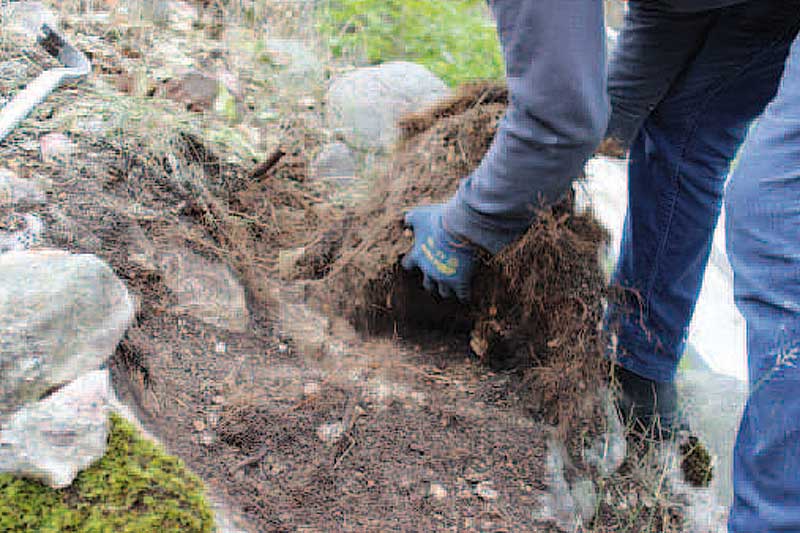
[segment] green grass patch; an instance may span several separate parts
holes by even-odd
[[[504,74],[503,60],[494,22],[489,15],[484,0],[327,0],[321,4],[319,28],[321,36],[326,37],[334,57],[364,57],[373,64],[394,60],[408,60],[423,64],[452,86],[475,79],[501,79]]]
[[[213,515],[205,498],[202,482],[188,471],[180,460],[167,454],[155,444],[141,437],[133,427],[117,415],[112,415],[108,451],[102,459],[78,476],[72,486],[61,490],[54,490],[38,482],[21,479],[5,474],[0,475],[0,531],[53,533],[68,532],[93,533],[189,532],[205,533],[213,531]]]

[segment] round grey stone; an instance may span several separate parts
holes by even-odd
[[[448,96],[450,91],[444,82],[423,66],[414,63],[398,61],[386,63],[377,66],[354,69],[331,82],[326,98],[328,127],[333,131],[342,135],[348,144],[363,150],[384,150],[390,148],[397,138],[396,121],[405,114],[422,109]]]

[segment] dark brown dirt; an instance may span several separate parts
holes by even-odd
[[[583,427],[597,416],[589,391],[598,391],[608,375],[602,355],[604,340],[599,332],[605,286],[597,261],[599,249],[607,236],[590,216],[573,214],[569,199],[554,208],[543,209],[531,229],[520,241],[480,266],[470,306],[435,301],[418,289],[420,282],[398,268],[398,259],[409,250],[412,237],[401,225],[403,211],[412,206],[446,200],[455,190],[460,180],[478,164],[490,143],[505,108],[506,88],[492,85],[472,85],[431,110],[401,120],[402,141],[372,199],[337,226],[321,233],[299,263],[299,271],[319,279],[327,304],[350,319],[356,327],[370,334],[393,332],[412,337],[422,329],[440,329],[445,323],[451,332],[471,331],[470,348],[489,364],[516,362],[525,369],[519,386],[526,391],[526,408],[549,422],[559,424],[565,429]]]
[[[403,121],[403,146],[393,165],[413,187],[386,187],[370,212],[331,213],[311,184],[305,183],[306,157],[319,141],[297,124],[286,124],[285,142],[253,169],[228,165],[196,136],[178,133],[167,151],[127,132],[115,143],[74,135],[78,154],[68,164],[42,163],[20,146],[37,133],[19,129],[0,149],[0,158],[26,178],[39,173],[52,179],[50,206],[40,211],[46,222],[48,244],[73,251],[93,253],[108,261],[139,301],[138,317],[110,363],[117,392],[136,407],[146,426],[205,479],[212,493],[246,512],[252,531],[555,531],[553,525],[532,519],[544,486],[543,457],[549,429],[541,421],[559,398],[566,406],[577,391],[552,384],[548,397],[533,399],[533,383],[563,383],[553,354],[562,353],[563,368],[585,372],[588,350],[580,351],[576,340],[552,335],[559,319],[596,321],[595,301],[588,296],[595,278],[575,274],[555,302],[536,296],[517,309],[505,309],[510,294],[496,287],[487,292],[501,309],[494,313],[487,301],[474,309],[452,309],[424,299],[413,276],[397,270],[396,259],[411,243],[399,223],[398,212],[416,202],[441,200],[479,161],[504,110],[506,94],[502,87],[473,86],[438,110]],[[279,248],[305,245],[311,252],[303,277],[317,279],[320,288],[329,280],[353,278],[335,285],[337,298],[353,287],[349,317],[372,332],[412,324],[403,346],[393,342],[344,345],[341,357],[324,357],[294,349],[306,339],[284,337],[281,302],[270,299],[267,282],[274,274]],[[140,253],[136,233],[155,248],[183,247],[237,271],[247,291],[250,320],[246,332],[236,334],[204,323],[178,311],[160,268],[135,259]],[[600,236],[589,221],[561,209],[544,213],[534,235],[485,268],[499,279],[527,291],[550,287],[553,278],[520,276],[504,269],[536,252],[563,268],[581,268]],[[593,526],[596,531],[678,531],[640,514],[622,525],[610,527],[619,508],[611,498],[600,503],[601,517]],[[525,353],[525,372],[492,372],[466,352],[469,340],[487,340],[486,363],[501,359],[504,351]],[[70,88],[59,93],[66,100],[49,99],[33,116],[45,129],[60,103],[87,96]],[[329,443],[320,438],[319,430],[340,422],[343,433]],[[596,332],[571,330],[585,347],[596,345]],[[113,65],[98,55],[94,58],[99,73],[118,74]],[[410,318],[421,317],[428,325],[448,322],[448,329],[420,328]],[[538,342],[525,341],[525,328],[536,328]],[[577,380],[578,390],[591,390],[593,382]],[[441,146],[432,159],[426,149]],[[371,215],[380,223],[362,225]],[[625,491],[642,490],[633,482]]]
[[[601,142],[600,146],[596,149],[596,153],[598,154],[621,159],[625,158],[627,151],[622,142],[615,138],[607,137]]]
[[[243,276],[268,275],[282,239],[302,243],[303,226],[289,226],[294,233],[275,231],[271,216],[306,214],[306,203],[290,193],[302,184],[302,178],[276,178],[277,163],[267,173],[254,174],[244,169],[226,168],[197,138],[176,137],[173,156],[205,177],[194,182],[176,179],[165,158],[141,145],[110,146],[75,136],[83,154],[93,154],[90,167],[77,159],[66,169],[32,162],[36,169],[54,178],[53,206],[44,214],[51,229],[50,244],[75,251],[94,253],[107,260],[139,300],[140,312],[111,362],[115,385],[123,400],[135,406],[145,426],[203,477],[215,495],[243,510],[253,531],[403,531],[457,528],[467,531],[502,530],[550,530],[548,524],[535,521],[530,513],[542,491],[542,458],[546,429],[509,407],[505,376],[488,373],[465,357],[453,359],[452,352],[400,352],[391,347],[362,347],[368,353],[351,355],[350,367],[340,369],[296,352],[272,322],[276,304],[257,291],[261,284],[247,284],[251,319],[247,333],[230,333],[173,310],[174,299],[158,268],[149,268],[132,259],[139,251],[131,235],[138,229],[154,247],[184,246],[210,259],[234,265]],[[232,205],[272,232],[236,233],[239,221]],[[342,421],[346,429],[338,441],[326,444],[317,434],[321,426]],[[253,263],[247,249],[258,237],[265,253],[273,246],[267,264]],[[241,200],[257,187],[276,205],[274,212],[265,203],[245,205]],[[486,500],[475,493],[480,483],[498,492],[497,500]]]

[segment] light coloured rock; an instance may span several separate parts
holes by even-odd
[[[434,482],[430,484],[429,489],[429,494],[434,500],[442,501],[446,499],[448,495],[446,488],[442,484]]]
[[[27,250],[36,245],[41,241],[42,234],[44,230],[44,225],[40,218],[33,214],[29,213],[24,215],[19,215],[13,214],[0,221],[0,254],[12,251],[22,251]]]
[[[485,481],[477,484],[475,490],[475,494],[480,498],[484,500],[490,501],[498,499],[498,492],[493,487],[493,483],[490,481]]]
[[[98,370],[85,374],[41,401],[25,406],[13,416],[0,432],[0,472],[39,480],[54,488],[62,488],[70,485],[79,472],[85,469],[103,456],[106,450],[109,429],[108,412],[110,405],[110,378],[107,370]]]
[[[313,50],[311,43],[296,39],[268,38],[265,42],[265,49],[274,64],[283,68],[283,75],[296,81],[304,81],[306,85],[310,81],[321,79],[323,70],[322,65],[319,59],[320,55]]]
[[[340,421],[324,424],[318,427],[317,432],[318,438],[327,444],[331,444],[336,442],[340,439],[344,432],[344,424]]]
[[[22,404],[35,400],[52,388],[72,381],[87,372],[97,369],[113,352],[134,316],[135,305],[126,288],[106,263],[94,256],[54,250],[13,251],[0,255],[0,338],[0,414],[12,412]]]
[[[76,149],[76,146],[65,134],[58,132],[42,135],[39,140],[39,144],[40,154],[42,161],[51,163],[68,161]]]
[[[219,83],[217,79],[198,71],[191,71],[180,77],[171,79],[161,88],[160,96],[164,97],[184,105],[188,111],[199,112],[204,112],[212,109],[219,90]]]
[[[348,143],[360,149],[377,150],[388,149],[395,141],[397,136],[396,121],[404,114],[422,109],[448,96],[450,92],[445,83],[421,65],[407,62],[389,62],[381,65],[356,69],[341,76],[332,82],[327,94],[327,117],[329,129],[342,134]]]
[[[350,149],[347,145],[341,142],[335,142],[324,146],[320,152],[315,158],[312,163],[312,176],[314,179],[337,178],[351,178],[355,176],[356,172],[356,162]]]
[[[175,310],[189,315],[214,326],[237,332],[245,331],[249,317],[243,288],[228,266],[211,261],[187,249],[180,249],[161,254],[159,258],[160,267],[163,272],[166,285],[176,295],[178,302]]]
[[[179,33],[188,33],[192,31],[194,23],[197,18],[197,9],[189,3],[179,0],[171,0],[168,4],[170,29]]]
[[[163,0],[134,0],[127,2],[129,22],[133,24],[153,23],[159,26],[165,25],[170,20],[170,2]]]
[[[44,193],[36,182],[32,180],[19,178],[15,173],[7,169],[0,169],[0,206],[22,206],[42,204],[46,202],[46,197]]]

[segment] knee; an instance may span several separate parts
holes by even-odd
[[[610,118],[610,108],[607,98],[598,98],[588,102],[588,107],[575,119],[573,141],[588,152],[595,150],[603,139],[605,135]]]
[[[530,95],[520,92],[512,96],[509,118],[514,129],[522,136],[531,136],[534,140],[543,144],[573,149],[587,155],[597,147],[604,137],[611,113],[607,94],[603,91],[594,91],[573,87],[564,87],[558,96],[551,94],[545,97],[541,95]]]

